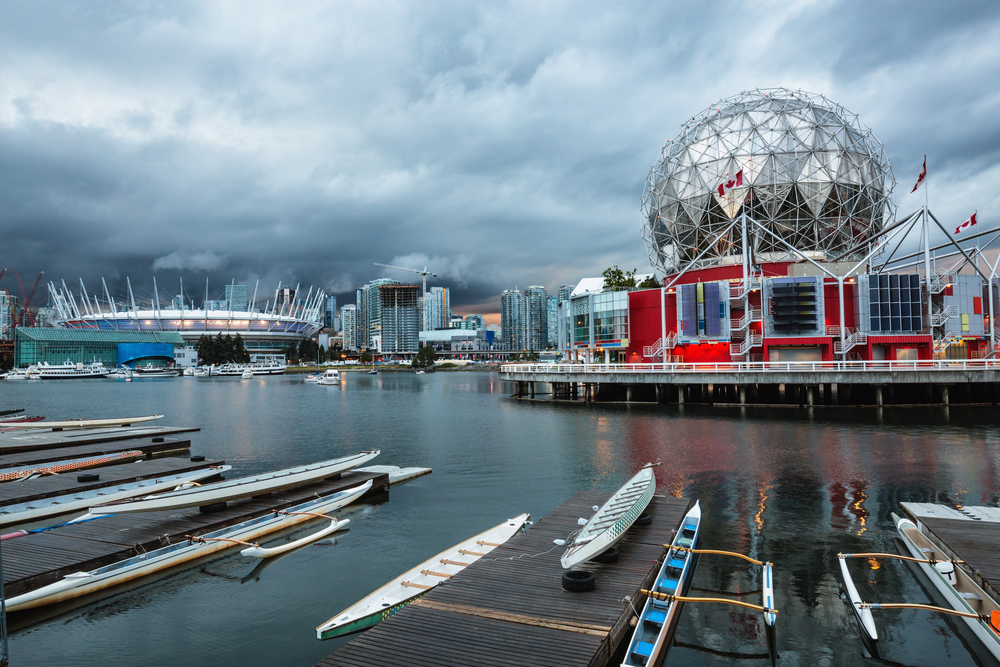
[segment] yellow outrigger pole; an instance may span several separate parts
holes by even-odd
[[[669,550],[687,552],[693,554],[706,554],[736,557],[758,565],[762,565],[762,594],[765,604],[759,605],[723,598],[688,597],[662,593],[641,589],[642,593],[663,601],[692,602],[704,602],[726,604],[747,608],[762,612],[764,616],[764,624],[769,656],[773,667],[776,663],[777,655],[775,626],[776,616],[779,612],[773,605],[773,563],[760,561],[740,553],[720,550],[700,549],[663,544]]]

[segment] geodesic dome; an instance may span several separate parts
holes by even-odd
[[[716,103],[684,124],[676,137],[661,148],[661,158],[650,171],[642,199],[643,234],[652,266],[669,275],[687,267],[696,268],[742,261],[742,237],[739,224],[719,239],[715,238],[743,212],[778,237],[813,259],[831,259],[860,244],[862,248],[844,259],[864,257],[864,242],[891,220],[894,212],[891,196],[895,183],[883,146],[856,116],[823,96],[781,88],[749,91]],[[747,223],[751,258],[754,263],[800,259],[777,239]]]

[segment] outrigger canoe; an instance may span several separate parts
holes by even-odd
[[[407,571],[318,627],[316,631],[318,640],[328,639],[363,630],[387,618],[446,579],[450,578],[506,542],[522,529],[531,516],[525,513],[500,524],[482,533],[462,542]]]
[[[142,480],[84,490],[46,498],[35,499],[22,503],[0,506],[0,526],[28,523],[52,516],[85,510],[96,501],[112,501],[131,497],[142,494],[154,493],[174,489],[184,485],[227,472],[232,468],[228,464],[188,472],[160,476]],[[0,536],[0,540],[11,538],[6,536]]]
[[[878,655],[877,647],[878,635],[870,606],[864,603],[857,590],[846,563],[848,554],[839,554],[838,558],[844,584],[844,588],[858,624],[863,643],[868,651],[874,656]]]
[[[91,514],[117,514],[182,509],[235,500],[288,489],[330,477],[363,464],[379,455],[379,449],[341,458],[250,476],[164,493],[147,496],[143,498],[91,505],[90,510]]]
[[[615,544],[641,515],[649,504],[655,492],[655,479],[652,469],[653,464],[647,464],[612,496],[591,518],[578,533],[561,558],[561,565],[568,570],[601,554]]]
[[[980,618],[961,617],[975,636],[994,657],[1000,660],[1000,635],[983,619],[1000,613],[1000,607],[965,571],[962,567],[951,562],[949,557],[910,520],[893,514],[892,518],[902,541],[910,555],[915,558],[938,561],[934,563],[920,562],[919,566],[922,573],[943,596],[948,606],[956,611],[977,614]]]
[[[127,426],[162,419],[165,415],[150,415],[150,416],[127,418],[94,419],[52,421],[37,421],[29,423],[19,423],[17,428],[22,429],[66,429],[89,428],[98,428],[116,426]]]
[[[650,595],[645,603],[623,663],[623,667],[657,667],[662,664],[669,650],[683,602],[659,600]],[[697,501],[682,520],[682,528],[676,533],[652,588],[654,592],[669,595],[683,596],[694,574],[696,556],[686,550],[697,548],[701,517],[700,505]]]
[[[362,485],[282,510],[275,511],[247,521],[199,536],[193,536],[180,542],[87,572],[78,572],[66,576],[61,580],[7,600],[5,609],[9,612],[25,610],[75,598],[144,576],[186,562],[241,545],[246,546],[258,546],[250,542],[263,536],[314,519],[318,515],[338,509],[359,498],[371,488],[371,479]]]
[[[8,482],[26,479],[34,475],[45,474],[56,474],[98,466],[121,463],[137,460],[145,457],[146,453],[140,450],[128,450],[125,451],[91,457],[63,460],[4,469],[0,474],[0,482]]]

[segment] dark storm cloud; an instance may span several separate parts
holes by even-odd
[[[613,264],[646,270],[638,207],[644,180],[661,146],[694,113],[745,88],[785,85],[825,94],[859,116],[885,144],[898,179],[897,202],[904,213],[923,202],[907,194],[924,153],[930,154],[932,206],[943,220],[992,211],[1000,145],[997,52],[1000,7],[986,3],[764,3],[750,9],[743,3],[556,3],[218,4],[164,3],[5,4],[0,13],[0,263],[75,285],[81,275],[95,292],[103,274],[120,294],[127,274],[140,294],[151,294],[153,274],[164,293],[175,292],[183,275],[186,293],[200,300],[207,277],[214,297],[234,278],[271,295],[277,283],[321,286],[350,303],[355,287],[381,274],[407,280],[407,274],[381,272],[372,262],[428,267],[440,275],[430,283],[453,287],[457,310],[496,310],[499,291],[515,285],[571,283]]]

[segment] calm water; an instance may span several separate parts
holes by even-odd
[[[19,407],[53,418],[165,413],[165,423],[202,426],[193,437],[193,452],[227,460],[238,474],[249,474],[381,447],[376,464],[432,466],[434,474],[394,487],[387,501],[337,513],[352,519],[350,531],[279,559],[260,569],[235,552],[86,605],[62,611],[15,632],[11,640],[12,665],[287,665],[308,667],[347,641],[315,641],[314,627],[412,565],[473,534],[526,510],[538,519],[582,487],[613,490],[645,463],[658,457],[666,463],[657,472],[659,492],[701,499],[706,547],[739,550],[776,563],[780,665],[859,665],[864,659],[850,611],[839,597],[838,552],[895,551],[890,515],[905,500],[997,505],[1000,498],[997,411],[985,409],[843,410],[679,409],[675,406],[567,405],[508,400],[512,388],[488,373],[348,374],[341,387],[319,387],[290,376],[241,381],[233,379],[0,383],[0,407]],[[756,616],[721,605],[686,606],[668,665],[766,665],[763,632]],[[882,659],[867,664],[944,666],[978,664],[951,622],[923,611],[878,614]],[[929,596],[910,570],[899,562],[854,563],[866,600],[927,602]],[[702,557],[693,586],[701,591],[756,591],[756,575],[729,559]]]

